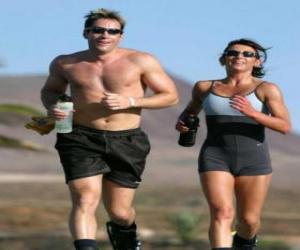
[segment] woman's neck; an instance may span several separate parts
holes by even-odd
[[[249,84],[253,83],[254,79],[252,75],[246,74],[240,73],[242,74],[237,74],[229,75],[225,78],[224,82],[228,84],[234,85],[245,84]]]

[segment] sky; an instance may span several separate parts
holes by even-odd
[[[11,0],[1,2],[0,20],[0,75],[12,75],[47,74],[49,64],[57,55],[71,53],[87,48],[87,42],[82,36],[84,17],[90,10],[98,8],[107,8],[119,11],[126,20],[127,24],[121,47],[125,47],[144,51],[154,55],[168,72],[181,78],[192,84],[199,80],[219,79],[225,76],[224,68],[219,65],[218,58],[229,41],[240,38],[250,38],[269,48],[268,53],[268,59],[265,65],[267,72],[265,79],[275,83],[280,87],[291,116],[294,132],[300,133],[300,85],[298,81],[300,70],[300,31],[298,27],[300,22],[300,0],[253,0],[249,1],[233,0],[125,0],[43,0],[29,0],[23,1]]]

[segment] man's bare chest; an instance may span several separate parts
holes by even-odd
[[[131,65],[115,65],[111,66],[109,65],[105,66],[91,65],[75,65],[64,70],[67,79],[71,85],[75,88],[100,88],[110,90],[112,91],[121,88],[133,86],[140,83],[141,76],[141,72],[138,68]]]

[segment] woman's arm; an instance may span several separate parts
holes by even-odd
[[[235,96],[232,100],[231,105],[242,113],[249,117],[253,119],[257,122],[268,128],[284,134],[290,133],[291,129],[291,124],[288,111],[286,106],[281,92],[279,88],[275,84],[271,83],[265,83],[257,89],[257,93],[260,99],[265,102],[270,112],[270,115],[265,114],[258,111],[253,108],[247,98],[242,96]]]
[[[204,98],[207,94],[211,87],[211,81],[198,81],[194,86],[192,92],[192,97],[185,109],[183,111],[178,118],[178,120],[176,124],[176,129],[180,132],[187,132],[188,128],[185,126],[184,121],[185,117],[189,115],[190,114],[197,115],[201,112],[202,108],[202,102]]]

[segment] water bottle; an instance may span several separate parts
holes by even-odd
[[[64,119],[55,121],[55,129],[57,133],[68,133],[72,132],[73,122],[73,103],[70,96],[64,95],[60,97],[59,96],[56,106],[59,109],[67,113],[67,115]]]
[[[185,126],[189,128],[188,132],[182,133],[180,133],[178,144],[185,147],[190,147],[194,145],[195,144],[197,131],[199,124],[199,119],[196,115],[192,114],[188,114],[183,121]]]

